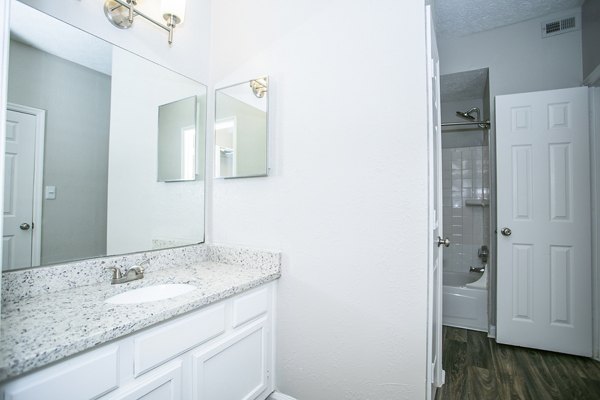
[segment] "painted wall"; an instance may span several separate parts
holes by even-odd
[[[486,137],[483,129],[479,129],[475,126],[448,126],[443,128],[442,143],[442,148],[482,146],[486,143]],[[456,116],[456,111],[467,111],[474,107],[480,108],[480,118],[483,120],[489,119],[489,108],[485,109],[483,99],[444,101],[444,95],[442,92],[441,97],[441,117],[443,122],[468,122],[463,118]],[[476,118],[476,113],[471,114]]]
[[[582,42],[583,64],[583,77],[586,78],[598,67],[600,67],[600,0],[586,0],[582,6]],[[596,81],[596,85],[600,85],[600,81]],[[597,80],[600,76],[596,76]]]
[[[46,123],[43,178],[44,185],[56,186],[56,200],[43,200],[41,252],[41,264],[106,255],[106,213],[110,95],[111,80],[108,76],[18,42],[11,41],[9,64],[8,100],[14,103],[46,110]]]
[[[175,245],[198,243],[204,239],[204,186],[203,173],[198,181],[174,182],[157,182],[158,109],[161,105],[202,93],[206,89],[202,85],[124,50],[115,47],[113,51],[112,90],[109,156],[107,230],[107,250],[110,255],[145,250],[157,247],[155,243],[171,243]],[[155,82],[149,88],[148,82]],[[200,126],[204,126],[204,121],[200,121]]]
[[[187,1],[186,17],[184,23],[175,29],[173,46],[168,45],[166,32],[153,24],[140,18],[136,19],[132,28],[127,30],[119,29],[110,24],[104,14],[103,7],[104,1],[44,0],[19,0],[24,3],[117,45],[202,82],[208,82],[208,57],[210,46],[210,0],[199,0]],[[162,22],[163,20],[159,12],[160,1],[141,1],[140,10]]]
[[[441,73],[445,74],[489,67],[489,77],[490,93],[492,97],[503,94],[555,89],[580,86],[582,82],[582,46],[580,30],[557,35],[542,39],[540,30],[541,23],[554,17],[579,13],[581,9],[574,9],[560,14],[555,14],[492,30],[461,37],[441,37],[438,42]]]
[[[277,362],[276,383],[280,391],[300,399],[417,399],[425,397],[427,289],[427,119],[424,2],[313,0],[301,2],[222,0],[213,3],[212,24],[211,82],[218,88],[267,74],[270,78],[271,177],[214,181],[209,239],[214,242],[280,249],[283,253],[283,272],[278,291]]]

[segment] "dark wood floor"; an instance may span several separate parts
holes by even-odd
[[[498,344],[492,339],[487,338],[486,333],[448,327],[444,327],[443,350],[443,367],[446,372],[446,384],[437,391],[436,400],[444,400],[471,399],[476,400],[499,399],[525,399],[529,400],[562,399],[600,399],[600,363],[587,358]]]

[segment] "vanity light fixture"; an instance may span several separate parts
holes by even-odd
[[[263,98],[268,89],[268,82],[266,77],[262,78],[260,78],[253,80],[251,80],[249,84],[252,89],[255,96],[259,98]]]
[[[131,27],[136,16],[140,16],[160,27],[168,32],[168,43],[172,45],[173,39],[173,33],[175,26],[183,22],[185,14],[186,0],[162,0],[160,10],[162,15],[166,22],[166,24],[159,22],[140,11],[136,7],[139,0],[106,0],[104,4],[104,12],[109,21],[115,26],[121,29],[127,29]]]

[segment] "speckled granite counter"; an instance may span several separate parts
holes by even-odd
[[[0,329],[0,382],[9,379],[106,342],[119,338],[168,319],[199,308],[276,279],[280,276],[279,253],[265,253],[269,262],[261,263],[259,252],[253,252],[254,259],[249,263],[242,261],[243,255],[228,248],[225,252],[221,249],[208,250],[213,261],[202,261],[193,265],[156,270],[145,274],[144,279],[120,285],[110,285],[108,277],[104,283],[77,287],[20,299],[13,302],[5,300],[2,310],[2,319]],[[113,305],[103,302],[109,297],[128,290],[162,283],[190,283],[198,288],[175,298],[133,305]]]

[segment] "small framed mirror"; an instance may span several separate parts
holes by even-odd
[[[192,96],[159,106],[158,115],[158,174],[157,178],[158,182],[192,181],[197,180],[198,146],[198,101],[196,96]]]
[[[268,99],[269,95],[268,84],[268,77],[262,77],[216,90],[215,101],[215,178],[236,178],[268,176]]]

